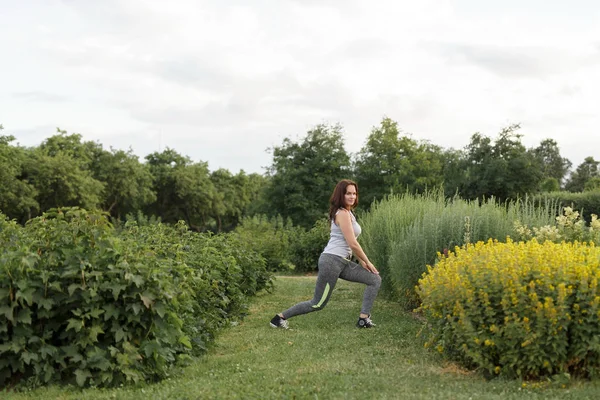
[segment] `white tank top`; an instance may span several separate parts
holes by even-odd
[[[344,258],[348,258],[352,255],[352,251],[349,245],[346,241],[340,227],[334,223],[336,222],[332,220],[331,224],[330,237],[329,241],[324,250],[323,253],[332,254],[340,256]],[[359,236],[361,232],[361,228],[352,212],[350,212],[351,215],[352,225],[355,237]],[[342,210],[337,210],[336,215],[341,211]]]

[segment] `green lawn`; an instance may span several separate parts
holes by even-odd
[[[339,282],[327,307],[322,311],[290,319],[291,330],[271,329],[268,324],[270,317],[294,303],[312,297],[315,277],[278,277],[274,293],[260,295],[253,302],[250,315],[240,324],[222,333],[210,353],[184,370],[183,374],[156,384],[106,390],[52,387],[19,394],[0,393],[2,400],[32,399],[319,399],[600,399],[600,382],[575,382],[565,389],[542,385],[530,390],[531,382],[524,389],[521,381],[485,380],[476,373],[464,371],[452,364],[442,361],[438,356],[423,348],[423,341],[416,336],[422,324],[393,303],[378,299],[373,310],[373,320],[379,325],[374,329],[357,330],[354,326],[359,312],[363,286],[343,281]]]

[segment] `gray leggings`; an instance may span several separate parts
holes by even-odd
[[[312,300],[298,303],[288,309],[281,314],[287,319],[299,315],[321,310],[325,307],[330,298],[338,278],[353,282],[365,283],[367,286],[365,290],[362,304],[361,313],[365,314],[369,314],[382,282],[380,276],[367,270],[360,265],[336,255],[326,253],[322,253],[319,259],[318,266],[319,269],[314,296]]]

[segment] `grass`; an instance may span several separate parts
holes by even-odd
[[[23,393],[0,393],[2,400],[42,399],[293,399],[588,399],[597,398],[600,382],[573,382],[565,389],[538,383],[523,383],[519,381],[493,380],[487,381],[476,372],[464,370],[423,348],[423,340],[416,336],[423,324],[395,303],[377,299],[373,311],[373,320],[379,325],[373,329],[359,330],[354,327],[358,314],[364,286],[344,281],[339,282],[327,307],[322,311],[290,319],[291,330],[272,329],[267,324],[271,317],[294,303],[311,298],[315,281],[315,277],[278,277],[273,294],[261,293],[253,302],[250,315],[241,323],[222,333],[208,354],[184,369],[180,375],[156,384],[144,384],[107,390],[52,386]]]

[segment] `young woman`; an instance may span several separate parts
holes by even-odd
[[[330,199],[329,218],[331,222],[330,240],[318,260],[318,275],[313,300],[301,302],[274,316],[269,324],[273,327],[289,329],[287,319],[299,315],[321,310],[325,307],[329,300],[338,278],[354,282],[358,282],[366,284],[361,310],[357,324],[358,328],[370,328],[375,326],[370,317],[370,311],[381,284],[381,279],[378,271],[368,258],[356,239],[362,231],[352,211],[358,203],[358,187],[356,183],[350,180],[342,180],[336,186]],[[359,260],[360,265],[350,261],[352,254]]]

